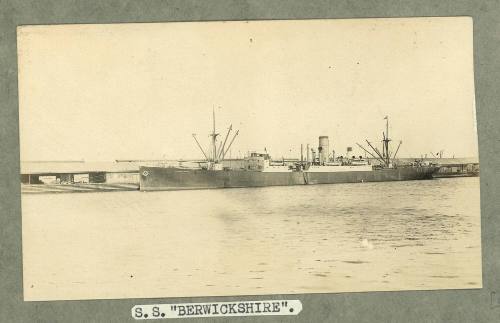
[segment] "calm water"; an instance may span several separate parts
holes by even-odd
[[[22,195],[25,299],[29,300],[219,295],[246,295],[276,293],[294,293],[453,288],[481,288],[480,216],[479,211],[479,178],[457,178],[420,181],[215,190],[164,192],[130,192]]]

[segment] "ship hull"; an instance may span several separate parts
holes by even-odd
[[[438,168],[430,166],[414,167],[403,167],[392,169],[384,169],[368,171],[322,172],[266,172],[239,170],[228,170],[220,171],[197,169],[173,168],[140,166],[140,191],[168,190],[199,189],[232,188],[255,187],[301,185],[347,183],[374,182],[417,180],[431,179]]]

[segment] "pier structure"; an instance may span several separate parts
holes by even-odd
[[[32,162],[21,162],[21,184],[61,184],[84,183],[92,183],[96,184],[103,183],[133,183],[137,181],[137,173],[138,165],[134,163],[93,162],[75,161],[36,161]]]
[[[452,177],[460,177],[475,176],[479,176],[479,162],[467,163],[441,163],[437,162],[440,167],[438,171],[434,175],[435,178]]]
[[[79,161],[35,161],[31,162],[21,162],[21,193],[74,192],[113,191],[120,190],[138,190],[138,163],[89,162]]]

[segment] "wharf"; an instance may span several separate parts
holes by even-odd
[[[93,184],[73,183],[71,184],[21,184],[21,192],[31,194],[56,193],[81,193],[96,192],[129,191],[139,191],[139,184]]]

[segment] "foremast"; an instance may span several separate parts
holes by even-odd
[[[197,146],[200,150],[205,158],[207,166],[206,168],[212,170],[222,170],[222,162],[232,145],[236,137],[239,133],[239,130],[236,131],[229,143],[228,147],[226,149],[226,144],[230,134],[232,130],[232,123],[229,127],[225,137],[223,141],[218,144],[217,138],[220,134],[216,132],[216,127],[215,110],[213,107],[213,124],[212,131],[209,135],[210,139],[210,145],[208,153],[204,150],[197,139],[196,134],[192,134]]]

